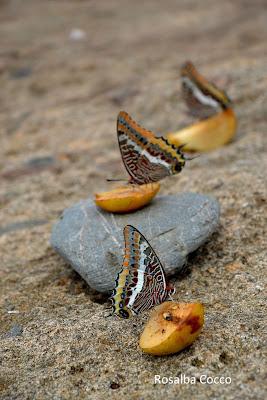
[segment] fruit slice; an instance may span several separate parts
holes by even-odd
[[[204,308],[202,304],[198,303],[186,303],[164,302],[153,310],[150,318],[146,325],[144,330],[140,338],[139,344],[142,350],[146,353],[154,355],[163,355],[172,354],[180,351],[191,344],[197,337],[200,333],[204,322]]]
[[[152,183],[141,185],[127,185],[119,187],[110,191],[95,194],[95,201],[96,205],[109,212],[120,213],[125,213],[134,211],[143,207],[149,203],[154,197],[158,192],[160,188],[160,184],[158,183]]]
[[[226,144],[234,137],[237,126],[237,122],[235,114],[233,110],[229,108],[209,118],[198,122],[176,132],[167,134],[167,140],[172,144],[178,147],[179,146],[184,145],[183,150],[188,151],[193,151],[202,152],[209,151]]]

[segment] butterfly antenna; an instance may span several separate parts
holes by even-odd
[[[105,180],[108,182],[120,182],[122,181],[126,182],[127,181],[128,183],[128,180],[124,179],[109,179],[109,178]]]
[[[190,161],[200,157],[201,155],[200,154],[193,157],[189,157],[185,156],[184,157],[186,161]]]
[[[183,144],[178,146],[178,150],[182,150],[187,144]]]

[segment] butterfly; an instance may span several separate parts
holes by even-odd
[[[164,271],[159,259],[149,243],[143,235],[134,227],[130,225],[126,225],[124,229],[125,249],[124,258],[122,268],[117,277],[116,281],[116,285],[111,297],[112,305],[112,313],[122,318],[129,318],[131,314],[135,315],[156,305],[160,304],[170,297],[175,291],[174,287],[167,285]]]
[[[224,91],[218,88],[213,84],[207,80],[201,75],[190,61],[184,64],[181,69],[182,88],[183,94],[184,99],[189,109],[189,112],[193,115],[200,118],[207,118],[216,113],[220,110],[229,108],[232,104],[230,99]]]
[[[129,183],[140,185],[158,181],[167,176],[180,173],[185,164],[185,158],[180,149],[183,147],[178,148],[168,143],[166,139],[162,137],[156,137],[152,132],[141,127],[125,112],[121,111],[118,115],[117,122],[117,133],[119,146],[123,162],[130,177]]]

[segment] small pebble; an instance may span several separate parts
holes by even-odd
[[[8,332],[7,332],[6,336],[9,337],[14,337],[21,336],[23,332],[23,330],[22,326],[21,326],[17,324],[15,324],[15,326],[14,324]]]
[[[19,67],[21,68],[17,68],[10,71],[10,77],[14,79],[21,79],[29,77],[32,73],[32,69],[29,67]]]
[[[120,388],[120,385],[119,384],[115,382],[111,382],[110,384],[110,388],[112,389],[116,389]]]
[[[69,39],[75,41],[79,41],[84,39],[86,35],[86,34],[83,30],[75,28],[71,30],[69,35]]]

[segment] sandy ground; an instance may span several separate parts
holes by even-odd
[[[0,0],[0,153],[1,343],[1,399],[103,399],[107,397],[131,399],[264,399],[263,331],[264,321],[264,254],[266,247],[266,172],[267,54],[266,50],[267,10],[265,1],[138,1],[89,0],[83,1]],[[51,227],[65,207],[108,187],[105,178],[123,176],[124,172],[117,147],[116,130],[116,115],[123,108],[144,126],[162,134],[192,122],[182,104],[179,77],[179,66],[190,58],[205,75],[227,90],[234,102],[239,121],[238,133],[232,144],[192,161],[178,177],[163,182],[162,194],[195,191],[214,195],[222,206],[221,227],[208,243],[190,257],[188,273],[174,280],[179,301],[202,301],[206,310],[206,322],[204,332],[191,348],[170,357],[155,358],[142,354],[138,347],[138,338],[148,315],[126,321],[103,317],[107,306],[106,299],[92,292],[77,274],[56,255],[49,245]],[[154,384],[154,374],[165,376],[231,376],[231,385],[162,385]],[[81,29],[85,36],[79,40],[73,40],[73,29]]]

